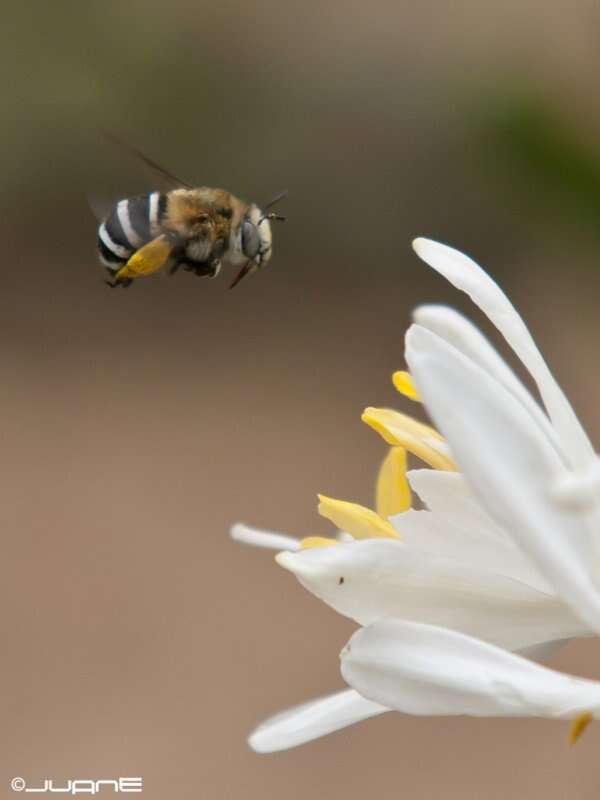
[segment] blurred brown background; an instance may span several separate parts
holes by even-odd
[[[299,535],[330,530],[316,515],[316,492],[370,504],[373,478],[385,446],[358,419],[366,404],[402,404],[390,385],[390,372],[402,366],[402,338],[413,305],[423,301],[465,302],[411,254],[410,239],[427,234],[469,251],[501,280],[525,316],[597,443],[600,439],[596,342],[600,279],[600,106],[596,84],[600,60],[600,10],[593,2],[416,3],[260,3],[59,2],[4,4],[2,33],[1,356],[2,675],[0,797],[11,798],[10,779],[141,776],[151,800],[199,798],[477,798],[596,798],[600,795],[599,732],[594,725],[574,750],[567,750],[567,725],[533,721],[437,720],[388,715],[286,753],[259,757],[248,750],[244,739],[256,722],[278,710],[341,686],[337,655],[354,627],[308,595],[264,553],[229,542],[228,527],[236,519]],[[227,278],[208,283],[186,274],[140,282],[127,292],[108,292],[95,256],[95,223],[84,198],[107,185],[125,195],[153,187],[100,142],[99,127],[111,129],[191,181],[223,186],[259,203],[286,186],[288,222],[277,227],[273,267],[228,292]],[[600,678],[600,646],[586,642],[571,644],[554,663],[565,669]]]

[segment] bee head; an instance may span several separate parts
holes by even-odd
[[[272,233],[270,219],[255,205],[251,205],[241,223],[241,248],[243,255],[253,262],[255,268],[259,268],[270,260],[272,252]]]
[[[246,260],[229,288],[234,288],[245,276],[254,272],[261,268],[270,260],[272,253],[272,239],[271,220],[284,218],[274,214],[265,214],[255,205],[251,205],[241,221],[237,233],[237,250]]]

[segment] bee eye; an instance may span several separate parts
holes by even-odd
[[[230,219],[232,216],[232,209],[228,208],[223,208],[218,211],[219,215],[225,218],[226,219]]]
[[[246,219],[242,225],[242,252],[250,259],[254,258],[258,253],[260,246],[260,238],[256,226]]]

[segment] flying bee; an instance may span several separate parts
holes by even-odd
[[[239,268],[238,273],[229,288],[236,286],[242,278],[264,266],[272,256],[272,239],[271,222],[285,218],[268,210],[288,193],[283,192],[269,202],[262,211],[254,202],[249,204],[223,189],[204,187],[195,188],[177,178],[138,151],[128,147],[139,158],[179,187],[163,193],[157,191],[120,200],[98,228],[98,247],[100,260],[108,269],[110,279],[105,282],[112,287],[127,287],[137,278],[152,274],[165,267],[173,274],[180,268],[202,277],[216,278],[224,263]]]

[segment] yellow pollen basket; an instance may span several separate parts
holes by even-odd
[[[118,272],[116,276],[117,281],[121,280],[132,279],[153,274],[162,268],[167,262],[172,251],[172,246],[165,235],[161,235],[145,245],[132,254],[128,261]]]
[[[360,505],[319,495],[319,503],[318,510],[320,514],[331,521],[341,530],[348,533],[355,539],[384,538],[401,539],[399,535],[388,521],[372,510]]]
[[[416,402],[422,402],[421,398],[415,386],[411,375],[406,371],[396,371],[392,376],[392,382],[397,391],[408,398]]]
[[[569,743],[572,747],[583,734],[589,725],[593,720],[593,714],[590,712],[584,712],[576,717],[571,724],[569,736]]]

